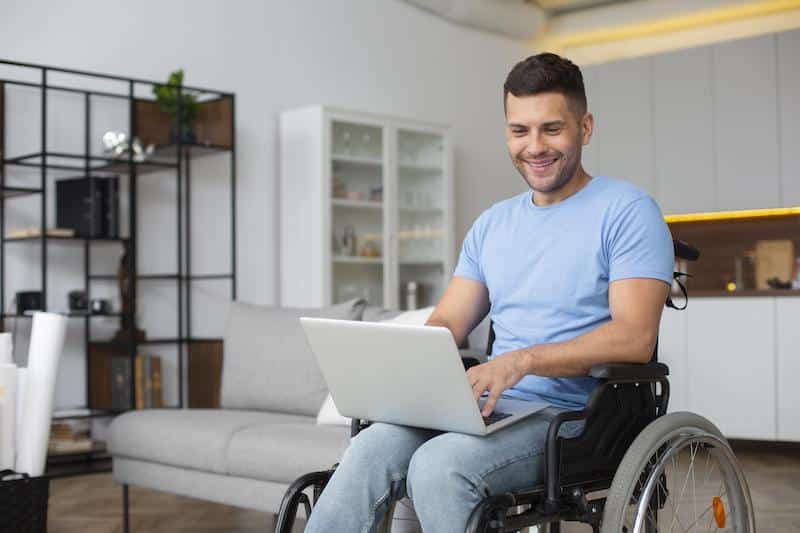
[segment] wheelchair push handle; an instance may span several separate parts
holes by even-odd
[[[683,259],[690,261],[697,261],[700,255],[700,251],[693,246],[679,239],[673,239],[674,251],[675,258]]]

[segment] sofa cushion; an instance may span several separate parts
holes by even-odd
[[[315,471],[327,470],[339,461],[350,441],[350,428],[341,426],[324,426],[302,423],[268,423],[255,425],[239,431],[233,436],[228,451],[228,472],[233,475],[269,481],[290,483],[302,475]]]
[[[222,379],[221,403],[224,408],[258,409],[262,410],[316,416],[327,392],[327,388],[299,321],[300,316],[308,316],[347,320],[361,320],[366,301],[358,299],[320,309],[309,309],[268,307],[236,302],[231,306],[225,338],[225,354]]]
[[[286,414],[249,411],[208,409],[149,409],[126,413],[114,419],[111,425],[109,447],[112,455],[126,457],[180,467],[226,474],[227,453],[231,440],[237,432],[254,425],[265,427],[272,424],[291,423],[316,427],[315,418]]]

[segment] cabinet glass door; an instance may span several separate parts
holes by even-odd
[[[331,127],[331,242],[332,302],[339,302],[357,297],[364,298],[372,305],[382,305],[384,280],[383,219],[383,135],[382,127],[334,120]]]
[[[397,221],[398,273],[399,289],[398,300],[400,309],[414,309],[434,305],[443,293],[445,280],[444,276],[445,260],[445,212],[446,204],[444,167],[445,163],[444,139],[442,134],[400,129],[397,134],[397,206],[398,212]]]

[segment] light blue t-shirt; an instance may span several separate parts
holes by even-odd
[[[628,182],[604,177],[594,177],[583,189],[559,203],[541,207],[534,204],[529,191],[496,204],[480,215],[466,235],[454,275],[479,281],[487,286],[491,303],[490,314],[496,336],[492,349],[493,356],[533,345],[569,341],[611,320],[608,296],[610,282],[627,278],[652,278],[671,283],[674,264],[672,238],[658,205],[648,194]],[[583,408],[597,381],[592,377],[557,378],[528,375],[504,394],[518,398],[543,401],[566,408]]]

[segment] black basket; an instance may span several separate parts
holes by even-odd
[[[46,533],[47,527],[47,514],[49,494],[49,479],[44,477],[30,477],[26,474],[19,474],[11,470],[2,470],[0,474],[0,533]]]

